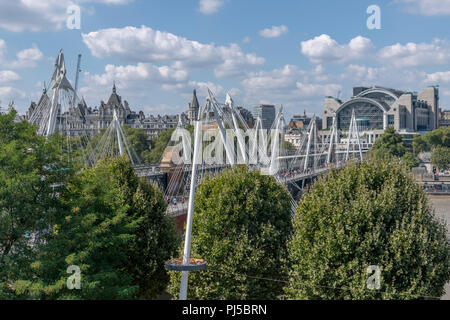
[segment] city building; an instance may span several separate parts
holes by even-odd
[[[195,120],[197,120],[200,107],[199,108],[199,103],[197,97],[196,91],[194,88],[193,92],[193,96],[192,101],[193,102],[189,103],[188,114],[188,120],[191,125],[193,125]]]
[[[405,135],[433,130],[438,127],[439,107],[439,91],[438,87],[429,87],[420,93],[412,92],[407,92],[399,90],[380,87],[355,87],[353,90],[353,97],[349,100],[345,102],[333,97],[326,97],[324,103],[322,124],[324,130],[329,130],[332,126],[334,117],[336,117],[338,130],[345,131],[349,128],[353,110],[355,111],[356,120],[360,131],[367,135],[370,142],[376,139],[389,126],[393,126],[396,131]]]
[[[308,134],[305,132],[286,132],[284,135],[284,140],[290,143],[297,148],[300,147],[302,140]]]
[[[253,128],[254,124],[255,124],[255,120],[252,113],[250,111],[243,107],[237,107],[238,112],[239,112],[243,119],[247,124],[249,128]]]
[[[87,105],[83,98],[75,107],[70,107],[68,111],[58,115],[57,122],[57,130],[67,136],[74,137],[87,134],[91,136],[108,127],[113,119],[114,110],[116,110],[120,123],[124,125],[128,125],[132,128],[139,128],[145,131],[149,139],[158,135],[162,132],[177,127],[179,119],[179,115],[149,116],[147,118],[141,110],[137,113],[131,110],[127,101],[122,101],[122,97],[117,94],[117,89],[114,83],[112,92],[107,102],[101,101],[100,106],[93,109]],[[29,119],[36,108],[44,99],[50,100],[45,89],[38,103],[32,102],[24,118]],[[185,113],[181,113],[182,123],[187,123],[188,119]]]
[[[445,110],[440,112],[439,122],[439,126],[442,127],[450,127],[450,110]]]
[[[254,108],[254,118],[261,118],[262,124],[263,129],[270,129],[272,125],[275,120],[276,114],[275,106],[273,105],[268,105],[260,104]]]
[[[294,115],[289,122],[287,130],[291,132],[298,131],[303,131],[307,129],[311,122],[312,118],[306,115],[306,110],[305,110],[303,115]],[[322,130],[322,119],[317,117],[316,118],[316,123],[318,130]]]

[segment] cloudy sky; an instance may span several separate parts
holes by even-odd
[[[0,0],[0,99],[4,108],[12,98],[22,114],[31,102],[39,98],[44,83],[51,75],[55,58],[60,48],[64,50],[69,79],[73,82],[78,54],[83,54],[79,92],[93,108],[109,97],[113,81],[117,84],[119,95],[128,100],[133,110],[143,110],[147,114],[173,114],[185,111],[193,89],[197,88],[202,104],[207,86],[223,101],[226,92],[231,93],[235,102],[252,110],[255,104],[264,103],[283,105],[287,118],[296,113],[321,114],[323,98],[328,95],[350,98],[352,87],[358,85],[393,87],[410,91],[419,91],[430,85],[440,85],[441,105],[444,109],[450,109],[450,0],[244,0]],[[381,10],[381,30],[367,28],[367,8],[375,3]],[[68,8],[77,4],[81,11],[81,29],[67,28]]]

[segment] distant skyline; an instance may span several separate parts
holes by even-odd
[[[49,80],[59,48],[64,50],[69,79],[74,83],[77,55],[83,54],[78,95],[91,107],[98,106],[101,100],[108,100],[114,80],[119,93],[135,111],[142,110],[147,114],[176,114],[187,110],[193,89],[197,89],[200,104],[205,104],[206,86],[214,92],[222,102],[228,91],[236,103],[252,111],[254,106],[260,103],[283,105],[286,119],[295,114],[321,114],[324,96],[339,96],[343,99],[350,99],[353,86],[384,86],[410,91],[421,91],[429,85],[440,85],[441,108],[450,110],[450,0],[388,0],[380,1],[352,0],[330,1],[182,0],[22,0],[18,1],[0,0],[0,101],[4,109],[12,99],[20,113],[24,113],[32,101],[38,101],[44,82]],[[77,4],[81,9],[81,29],[67,29],[67,8]],[[366,11],[370,5],[377,5],[381,10],[381,29],[368,29],[366,22],[370,15]]]

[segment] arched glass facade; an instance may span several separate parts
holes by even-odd
[[[369,102],[361,101],[356,101],[344,107],[338,112],[337,117],[337,125],[339,130],[348,130],[351,121],[352,115],[353,110],[355,110],[355,115],[357,122],[358,127],[362,130],[366,130],[383,129],[383,111],[376,105]]]
[[[397,100],[393,96],[386,93],[377,91],[372,91],[374,92],[363,93],[362,92],[361,97],[373,99],[379,102],[380,103],[385,105],[389,107]]]

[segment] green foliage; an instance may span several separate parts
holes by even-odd
[[[162,132],[156,137],[152,138],[150,141],[151,149],[148,158],[151,164],[152,163],[158,163],[160,162],[163,155],[163,153],[170,141],[172,134],[173,133],[175,129],[170,129],[170,130]]]
[[[406,152],[401,159],[401,162],[410,170],[415,167],[418,167],[420,163],[420,162],[416,156],[409,152]]]
[[[416,154],[426,151],[430,151],[439,146],[450,148],[450,127],[441,127],[428,133],[423,136],[415,136],[413,140],[413,149]]]
[[[444,284],[450,280],[450,246],[445,225],[436,220],[424,191],[397,161],[382,161],[378,160],[351,165],[338,171],[333,171],[315,183],[310,191],[303,196],[294,219],[295,234],[288,247],[292,265],[289,284],[285,290],[291,299],[418,299],[422,297],[441,297],[444,293]],[[373,265],[379,266],[381,270],[381,288],[377,290],[367,289],[367,268]]]
[[[372,149],[368,155],[369,159],[381,160],[400,159],[403,165],[410,170],[411,168],[416,167],[421,163],[416,156],[409,152],[408,152],[402,139],[401,135],[395,132],[394,128],[390,126],[386,130],[375,143]]]
[[[144,163],[148,163],[150,160],[150,148],[151,144],[145,131],[141,129],[137,128],[132,128],[128,125],[124,125],[123,128],[124,133],[133,149],[136,153],[141,161]]]
[[[151,144],[146,133],[143,129],[137,128],[132,128],[128,125],[123,125],[122,129],[126,137],[131,148],[135,152],[139,159],[143,163],[148,163],[150,160],[150,148]],[[106,131],[106,129],[102,129],[102,130],[91,138],[89,140],[86,147],[87,150],[96,150],[102,138]],[[76,137],[71,139],[73,147],[72,147],[76,154],[78,159],[82,160],[82,156],[78,154],[82,151],[79,148],[80,145],[83,145],[87,143],[79,140],[85,140],[85,138]],[[113,146],[115,149],[115,154],[119,154],[118,144],[115,142]],[[113,140],[117,141],[115,135],[114,136]],[[131,155],[134,157],[134,154]]]
[[[286,280],[287,273],[284,268],[287,256],[286,243],[292,232],[290,197],[287,190],[276,182],[273,178],[248,169],[243,166],[222,172],[217,178],[207,178],[200,184],[196,193],[192,238],[192,257],[207,259],[209,270],[189,273],[189,282],[188,299],[274,299],[282,295],[282,282],[267,281],[256,278],[268,278]],[[177,299],[179,290],[180,273],[171,272],[171,283],[168,291]]]
[[[63,183],[72,171],[68,168],[66,155],[62,149],[63,142],[62,137],[55,135],[46,139],[36,134],[36,128],[26,122],[14,123],[16,112],[12,111],[8,114],[0,116],[0,299],[11,299],[16,298],[8,288],[9,279],[29,276],[30,272],[29,265],[37,253],[30,238],[38,232],[44,230],[47,226],[45,222],[47,217],[59,211],[61,207],[55,192],[59,188],[53,188],[53,185]]]
[[[435,147],[431,155],[431,161],[434,167],[435,167],[442,171],[446,171],[446,170],[450,169],[450,147],[438,146],[436,147]]]
[[[49,222],[52,227],[43,244],[39,247],[40,255],[32,264],[34,279],[26,278],[15,281],[14,287],[16,294],[32,298],[45,299],[144,299],[155,298],[164,290],[169,278],[164,268],[164,262],[175,254],[178,246],[178,239],[173,222],[165,214],[166,204],[160,190],[148,182],[137,178],[129,162],[125,158],[102,160],[96,167],[83,170],[67,183],[67,191],[61,197],[66,209],[53,217]],[[69,290],[66,286],[66,281],[69,276],[66,272],[69,265],[79,266],[81,270],[81,290]]]
[[[397,133],[395,131],[393,127],[389,126],[381,136],[376,140],[372,149],[370,152],[370,155],[378,159],[383,159],[391,157],[402,157],[407,151],[401,136]]]
[[[296,149],[296,148],[293,144],[288,141],[283,141],[283,149],[287,151],[295,151]]]

